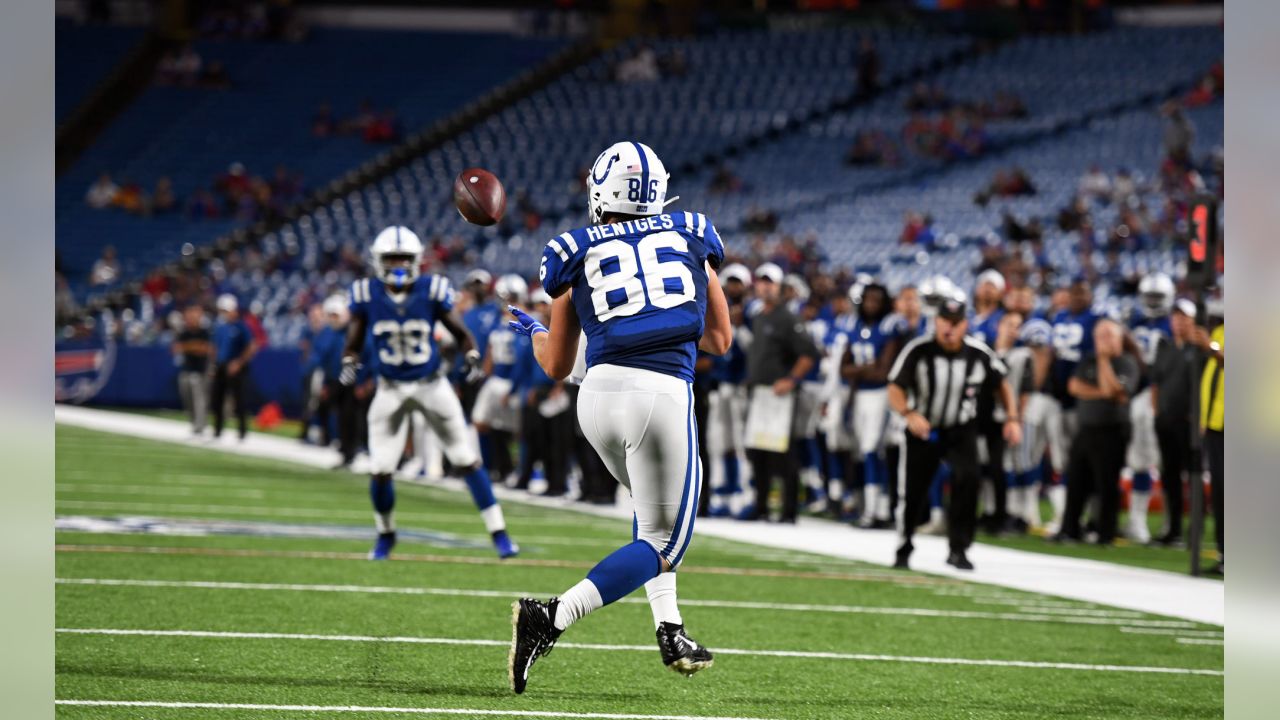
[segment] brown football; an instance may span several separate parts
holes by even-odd
[[[468,168],[460,173],[455,180],[453,189],[455,205],[464,219],[473,224],[487,226],[493,225],[500,221],[505,211],[506,197],[504,188],[500,181],[490,172],[481,168]]]

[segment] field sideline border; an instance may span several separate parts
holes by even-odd
[[[979,570],[965,573],[945,565],[947,538],[922,536],[914,539],[913,570],[953,578],[1222,626],[1225,622],[1225,582],[1106,562],[1018,550],[976,543],[968,554]],[[898,538],[896,533],[852,528],[846,524],[807,516],[794,526],[698,518],[697,534],[779,549],[799,551],[887,566],[892,562]],[[337,454],[289,439],[252,432],[244,442],[204,442],[191,437],[187,423],[140,415],[58,404],[55,408],[55,423],[239,455],[282,461],[318,468],[331,468]],[[495,485],[494,491],[502,501],[629,520],[632,514],[625,493],[619,493],[620,501],[616,506],[596,506],[535,497]],[[442,480],[436,486],[466,492],[462,481]],[[832,538],[844,538],[833,544]]]

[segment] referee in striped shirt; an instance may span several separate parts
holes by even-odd
[[[947,517],[950,551],[946,563],[963,570],[974,569],[965,554],[974,537],[979,476],[976,419],[979,395],[987,393],[998,396],[1006,412],[1002,436],[1011,447],[1021,442],[1020,408],[1005,378],[1007,372],[1003,363],[985,343],[967,336],[967,307],[962,298],[948,298],[938,307],[934,335],[917,337],[903,348],[889,374],[889,403],[892,410],[905,418],[908,432],[898,471],[900,494],[904,505],[897,514],[902,536],[894,567],[906,569],[913,549],[912,538],[927,504],[929,487],[940,463],[944,461],[951,467],[951,489]]]

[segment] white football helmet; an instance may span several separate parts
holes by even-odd
[[[644,144],[632,141],[614,143],[597,157],[587,177],[589,217],[592,222],[601,223],[606,212],[640,216],[660,215],[665,206],[679,198],[666,199],[669,175],[662,162],[653,150]]]
[[[1172,309],[1175,298],[1175,287],[1173,281],[1167,274],[1160,273],[1143,277],[1139,284],[1139,302],[1144,313],[1149,317],[1160,317],[1168,314]]]
[[[376,237],[371,247],[372,264],[377,277],[394,287],[403,288],[411,284],[419,277],[424,249],[422,242],[414,232],[404,226],[391,226],[380,232]],[[401,263],[391,265],[396,259]],[[408,261],[407,267],[402,263]]]
[[[958,299],[962,302],[966,301],[964,294],[948,277],[941,275],[935,275],[924,280],[919,287],[919,292],[922,302],[922,312],[928,316],[936,315],[938,307],[948,299]]]
[[[521,276],[514,274],[509,274],[499,277],[495,285],[495,295],[501,300],[508,303],[518,305],[525,305],[528,301],[528,286],[526,282]]]

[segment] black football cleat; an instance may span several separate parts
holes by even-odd
[[[909,564],[909,560],[914,548],[909,541],[900,547],[896,552],[895,557],[895,561],[892,567],[896,569],[906,570],[910,569]]]
[[[966,554],[962,551],[952,551],[947,558],[946,563],[960,570],[972,571],[974,568],[973,564],[968,560]]]
[[[663,662],[669,668],[686,676],[690,676],[702,669],[709,668],[713,665],[712,653],[687,635],[683,625],[662,622],[656,631],[656,635]]]
[[[535,661],[550,652],[562,631],[555,627],[553,621],[559,599],[553,598],[545,603],[529,598],[522,598],[512,604],[513,639],[509,654],[509,676],[512,689],[518,695],[525,690],[529,671]]]

